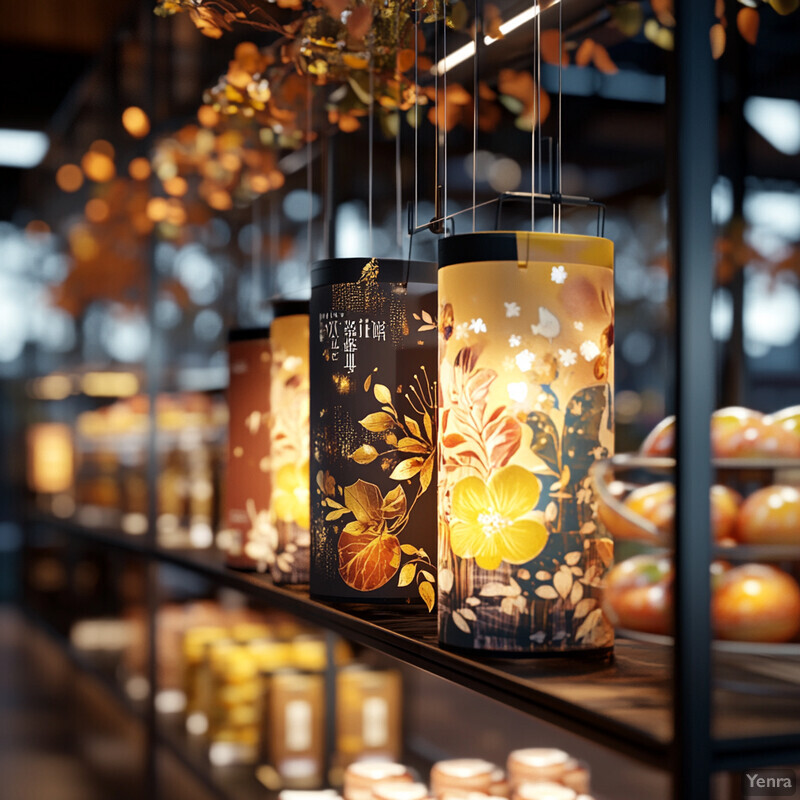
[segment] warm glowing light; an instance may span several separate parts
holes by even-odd
[[[155,170],[156,174],[160,180],[165,181],[175,177],[178,173],[178,166],[172,161],[163,161],[155,166]]]
[[[197,117],[201,125],[206,128],[213,128],[219,123],[219,114],[212,106],[206,105],[202,105],[198,110]]]
[[[597,523],[588,471],[593,461],[613,452],[613,244],[599,237],[538,233],[488,232],[452,236],[442,242],[438,275],[441,336],[439,356],[439,496],[450,500],[439,505],[439,585],[449,588],[439,596],[440,642],[467,649],[525,653],[605,650],[613,645],[613,628],[601,612],[572,619],[561,614],[563,600],[593,608],[599,601],[596,587],[577,582],[578,573],[604,577],[614,544]],[[492,632],[491,643],[482,634],[495,612],[487,607],[476,577],[506,586],[511,573],[511,592],[503,596],[501,612],[509,617],[507,628]],[[463,411],[474,407],[471,387],[482,381],[479,418]],[[529,619],[536,619],[534,635],[525,626]],[[470,608],[473,616],[465,619],[461,610]]]
[[[54,374],[36,379],[31,382],[29,389],[30,395],[38,399],[49,400],[60,400],[65,398],[71,394],[72,390],[72,381],[67,375]]]
[[[85,215],[87,220],[94,223],[101,223],[107,221],[110,215],[110,211],[108,203],[104,200],[100,198],[93,198],[88,201],[85,207]]]
[[[30,221],[25,227],[25,233],[31,236],[44,235],[50,234],[51,230],[48,224],[42,220],[35,219]]]
[[[144,138],[150,131],[150,122],[147,114],[141,108],[134,106],[126,108],[122,115],[122,122],[125,129],[130,135],[136,138]]]
[[[113,160],[115,156],[115,150],[113,145],[109,141],[102,139],[93,141],[89,148],[90,152],[98,153],[104,155]]]
[[[136,233],[140,235],[146,235],[152,231],[153,223],[144,213],[136,213],[131,218],[131,223]]]
[[[442,75],[470,58],[473,57],[476,51],[476,46],[474,41],[464,45],[442,59],[433,67],[431,71],[436,74]]]
[[[268,176],[264,175],[252,175],[249,180],[251,191],[262,194],[270,190],[270,181]]]
[[[64,164],[56,171],[56,183],[62,191],[69,192],[74,192],[79,190],[83,184],[84,178],[82,171],[76,164]]]
[[[542,9],[541,5],[538,4],[529,8],[507,21],[502,23],[499,27],[500,31],[504,36],[526,23],[535,19]],[[484,42],[487,46],[493,43],[499,39],[497,39],[488,35],[484,37]]]
[[[219,160],[220,165],[226,170],[230,172],[235,172],[239,170],[241,166],[241,160],[238,155],[232,152],[229,152],[222,155]]]
[[[222,189],[218,189],[211,192],[207,197],[207,201],[210,206],[216,210],[220,211],[229,210],[232,206],[232,200],[230,194],[226,191]]]
[[[182,204],[175,199],[168,201],[168,206],[165,221],[172,225],[179,226],[183,225],[186,222],[187,216],[186,212]]]
[[[269,175],[270,186],[272,190],[282,188],[285,182],[285,177],[283,173],[276,169],[270,172]]]
[[[73,479],[73,450],[71,430],[65,423],[38,423],[29,428],[27,434],[28,457],[27,472],[28,485],[35,492],[53,494],[66,491],[71,488]]]
[[[435,64],[431,71],[434,74],[442,75],[475,55],[476,49],[475,41],[464,45]],[[543,8],[538,4],[529,8],[507,21],[501,24],[499,30],[504,36],[528,22],[533,21]],[[484,38],[484,44],[488,46],[500,40],[487,35]],[[553,0],[548,8],[556,5],[561,0]]]
[[[99,253],[99,247],[96,240],[86,226],[82,225],[75,225],[68,235],[71,250],[75,258],[81,261],[90,261],[97,257]]]
[[[156,197],[149,200],[146,207],[146,214],[149,219],[154,222],[159,222],[164,220],[168,212],[168,204],[166,199],[161,197]]]
[[[164,190],[169,194],[175,197],[181,197],[185,195],[188,189],[187,181],[182,177],[176,176],[163,182]]]
[[[145,180],[151,175],[151,168],[148,159],[143,157],[139,157],[132,160],[129,165],[128,169],[130,177],[135,180]]]
[[[91,180],[98,183],[104,183],[113,179],[116,173],[114,163],[111,157],[104,153],[93,150],[89,150],[83,157],[81,161],[82,168],[86,176]]]
[[[86,372],[81,381],[81,389],[87,395],[97,397],[127,397],[135,395],[139,390],[139,380],[133,373],[119,372]]]

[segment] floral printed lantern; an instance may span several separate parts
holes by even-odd
[[[514,653],[608,652],[613,644],[613,631],[600,609],[599,594],[613,555],[613,543],[598,530],[594,494],[588,472],[591,463],[613,451],[613,244],[602,238],[553,234],[500,232],[457,235],[440,241],[439,304],[439,630],[441,643],[458,648]]]
[[[271,355],[269,329],[231,330],[228,344],[229,372],[228,404],[229,408],[228,452],[225,488],[225,514],[228,537],[227,562],[230,567],[249,570],[266,570],[274,560],[274,552],[277,545],[277,532],[270,519],[270,431],[269,427]]]
[[[337,259],[319,262],[312,269],[311,326],[311,504],[312,556],[310,590],[314,596],[358,602],[424,601],[430,611],[435,604],[436,487],[436,264],[395,260]]]
[[[309,458],[309,318],[307,301],[282,301],[275,304],[275,318],[271,327],[272,366],[271,371],[270,457],[272,490],[270,518],[277,531],[277,544],[272,571],[275,581],[282,583],[308,583],[310,551]]]

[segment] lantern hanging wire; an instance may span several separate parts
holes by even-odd
[[[310,275],[310,270],[314,255],[313,250],[313,168],[312,164],[313,160],[312,143],[312,112],[313,92],[310,74],[307,79],[306,137],[307,164],[306,183],[308,214],[307,226],[308,248],[307,267]]]
[[[563,0],[555,0],[546,7],[558,6],[557,118],[555,140],[542,137],[542,93],[541,16],[545,8],[541,0],[533,0],[529,17],[533,23],[533,76],[535,87],[531,117],[531,192],[503,192],[487,201],[477,202],[477,165],[480,89],[480,47],[494,42],[484,35],[482,0],[475,0],[473,32],[473,40],[468,44],[473,65],[472,205],[449,214],[447,208],[448,188],[447,75],[450,68],[464,59],[458,57],[463,47],[455,54],[447,54],[447,0],[442,1],[441,59],[438,32],[434,39],[434,66],[431,71],[434,79],[434,122],[436,145],[434,150],[435,206],[434,217],[428,222],[419,224],[419,104],[417,95],[414,103],[414,201],[409,206],[407,218],[409,237],[426,229],[435,234],[448,235],[446,223],[465,213],[471,213],[473,232],[476,228],[476,211],[482,207],[497,204],[499,220],[504,200],[530,200],[531,230],[535,230],[536,203],[551,205],[553,233],[561,233],[562,206],[591,207],[597,209],[598,236],[603,236],[605,210],[603,205],[588,197],[562,195],[563,17]],[[415,35],[414,51],[415,55],[414,78],[416,93],[419,94],[418,43]],[[548,192],[544,191],[544,150],[548,150],[549,168]],[[451,55],[458,59],[450,66],[448,60]],[[419,11],[416,11],[416,28],[419,24]],[[409,254],[414,243],[409,242]]]

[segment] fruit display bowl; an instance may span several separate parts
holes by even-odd
[[[735,561],[783,562],[800,560],[800,458],[739,457],[712,459],[714,481],[710,496],[712,534],[714,539],[714,557]],[[676,459],[630,453],[596,461],[591,470],[598,506],[598,516],[615,542],[634,542],[659,547],[671,547],[673,542],[674,488],[672,482]]]

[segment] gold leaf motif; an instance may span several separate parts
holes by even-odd
[[[366,416],[364,419],[360,420],[360,424],[366,429],[372,432],[383,432],[393,427],[395,423],[394,419],[388,414],[384,412],[375,412]]]
[[[426,579],[432,583],[435,583],[436,579],[434,575],[430,572],[426,570],[420,570],[421,575]]]
[[[372,591],[386,584],[398,570],[401,556],[398,540],[394,535],[380,534],[371,529],[358,533],[350,533],[344,532],[340,535],[338,544],[339,556],[339,572],[346,585],[358,591],[365,592]]]
[[[351,521],[343,528],[343,533],[347,533],[358,534],[362,533],[369,529],[369,526],[361,522],[357,521]]]
[[[404,452],[419,453],[428,453],[428,448],[416,439],[409,437],[404,437],[397,442],[397,449]]]
[[[401,569],[397,587],[403,587],[409,585],[413,580],[416,574],[417,565],[413,563],[408,563]]]
[[[421,431],[418,423],[414,419],[407,415],[405,415],[404,418],[405,423],[408,429],[412,435],[420,439],[422,438]]]
[[[381,508],[381,512],[384,519],[392,519],[403,516],[406,512],[407,506],[407,498],[401,486],[397,486],[386,495]]]
[[[416,555],[418,552],[417,548],[412,545],[408,544],[401,544],[401,550],[404,554],[409,555]]]
[[[353,513],[357,520],[367,525],[378,526],[382,520],[381,508],[383,499],[377,486],[359,479],[355,484],[345,487],[344,494],[344,502],[348,509]]]
[[[390,405],[392,402],[392,398],[391,391],[385,385],[376,383],[373,390],[374,395],[378,403]]]
[[[378,456],[378,452],[376,448],[369,444],[365,444],[357,449],[355,452],[350,455],[350,458],[358,464],[369,464]]]
[[[429,582],[424,581],[419,584],[418,589],[420,596],[425,603],[429,612],[433,609],[436,600],[434,587]],[[455,614],[459,612],[454,612]]]
[[[394,480],[406,480],[415,476],[420,470],[425,460],[420,457],[414,457],[400,462],[395,468],[390,476]]]

